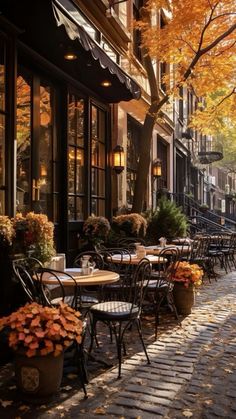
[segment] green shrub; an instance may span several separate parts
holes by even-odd
[[[165,237],[169,240],[178,237],[184,237],[186,234],[188,225],[188,221],[186,215],[182,211],[181,207],[177,207],[175,202],[167,199],[164,197],[158,201],[158,208],[151,214],[147,214],[148,222],[147,234],[146,237],[150,242],[157,243],[160,237]]]

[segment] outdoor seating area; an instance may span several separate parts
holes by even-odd
[[[35,257],[22,257],[13,261],[13,272],[22,289],[26,301],[32,304],[39,303],[42,307],[60,308],[62,303],[70,307],[73,313],[79,311],[83,326],[80,339],[74,338],[64,353],[64,373],[70,369],[77,377],[86,397],[87,395],[86,387],[90,379],[89,369],[96,373],[110,367],[118,362],[118,378],[122,377],[122,360],[129,356],[129,347],[134,335],[140,343],[139,351],[143,351],[146,361],[150,362],[147,345],[158,338],[159,331],[169,327],[170,323],[176,327],[180,326],[183,316],[190,314],[194,299],[194,287],[206,282],[213,287],[217,280],[219,269],[227,274],[229,270],[235,269],[236,233],[210,236],[203,233],[192,237],[181,238],[159,245],[146,245],[143,239],[142,244],[126,237],[125,247],[110,248],[103,246],[97,250],[79,252],[71,266],[61,270],[57,269],[56,259],[61,268],[61,258],[52,258],[52,269],[49,262],[47,268]],[[179,306],[176,294],[181,286],[185,294],[180,298],[191,300],[190,307]],[[41,348],[40,331],[34,347],[29,338],[29,348]],[[14,340],[15,347],[21,346],[21,341]],[[186,297],[186,292],[190,293],[191,297]],[[70,333],[69,328],[63,338]],[[60,338],[56,343],[61,346]],[[149,336],[146,342],[147,332]]]

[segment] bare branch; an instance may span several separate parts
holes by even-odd
[[[200,49],[200,54],[203,55],[205,54],[212,49],[217,45],[224,39],[236,30],[236,23],[235,23],[226,31],[217,38],[210,44],[206,47],[201,50]]]
[[[211,8],[211,12],[207,22],[206,21],[205,25],[202,30],[201,36],[199,41],[199,45],[198,52],[200,52],[201,48],[201,47],[203,43],[204,36],[207,29],[211,23],[213,16],[215,10],[218,4],[218,2]]]
[[[236,87],[234,87],[230,93],[222,98],[221,101],[216,104],[214,108],[216,109],[218,107],[226,100],[232,96],[234,94],[236,94]]]
[[[178,38],[178,36],[176,39],[183,42],[184,43],[189,46],[189,47],[195,55],[197,52],[192,46],[189,42],[181,37]]]

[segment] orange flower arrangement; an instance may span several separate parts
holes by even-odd
[[[31,252],[31,256],[35,257],[43,263],[50,261],[52,256],[54,256],[55,252],[54,245],[54,227],[53,223],[49,221],[47,215],[43,214],[37,214],[33,212],[28,212],[25,217],[20,213],[16,214],[15,218],[12,219],[13,225],[15,232],[15,240],[13,240],[13,245],[16,251],[26,253],[29,251]]]
[[[196,264],[191,264],[188,262],[177,262],[175,266],[176,270],[174,270],[174,277],[173,275],[172,281],[177,282],[182,282],[187,289],[191,283],[195,286],[199,286],[202,282],[202,278],[204,273],[200,266]]]
[[[61,302],[58,307],[45,307],[33,302],[22,307],[8,316],[0,319],[0,331],[5,327],[11,328],[8,336],[9,346],[16,350],[26,350],[26,357],[32,357],[38,355],[44,356],[50,353],[57,356],[74,341],[81,342],[83,322],[78,318],[82,315],[70,307],[66,304]]]

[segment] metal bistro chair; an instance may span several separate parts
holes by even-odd
[[[179,249],[175,247],[167,247],[162,249],[158,256],[163,259],[163,263],[157,264],[151,274],[151,279],[147,287],[147,295],[152,295],[154,305],[155,319],[155,339],[157,339],[157,331],[159,323],[159,315],[162,303],[165,299],[168,305],[178,321],[179,323],[179,318],[177,310],[175,306],[172,290],[174,285],[172,279],[178,266],[178,262],[180,259]]]
[[[21,286],[24,293],[25,302],[36,302],[40,304],[45,305],[46,301],[44,293],[41,284],[37,275],[39,269],[43,268],[42,263],[38,259],[31,257],[27,258],[23,258],[17,259],[12,261],[13,271],[16,279]]]
[[[140,319],[143,301],[146,287],[150,278],[151,268],[151,263],[146,259],[144,259],[139,262],[133,275],[129,279],[129,281],[123,280],[119,289],[119,295],[116,300],[110,300],[94,305],[90,308],[91,328],[91,342],[89,352],[91,352],[96,338],[96,327],[98,320],[108,325],[112,330],[116,338],[117,354],[119,362],[118,371],[118,379],[121,375],[122,349],[123,345],[124,353],[126,355],[124,336],[132,332],[133,328],[130,326],[136,325],[141,343],[148,363],[150,362],[142,336],[141,325],[141,319]]]
[[[212,276],[216,281],[216,274],[214,270],[214,264],[212,259],[209,253],[211,238],[211,236],[205,233],[201,234],[198,234],[193,237],[193,241],[191,247],[191,253],[189,258],[189,262],[194,264],[198,264],[204,271],[204,272],[207,276],[209,282],[211,282],[211,280]]]
[[[102,291],[102,298],[107,301],[109,299],[116,299],[117,293],[119,296],[120,289],[120,285],[122,288],[123,281],[127,281],[132,273],[134,266],[131,265],[131,254],[128,249],[120,248],[109,248],[100,252],[100,253],[103,258],[104,262],[104,269],[119,273],[120,278],[119,281],[113,284],[105,285]]]

